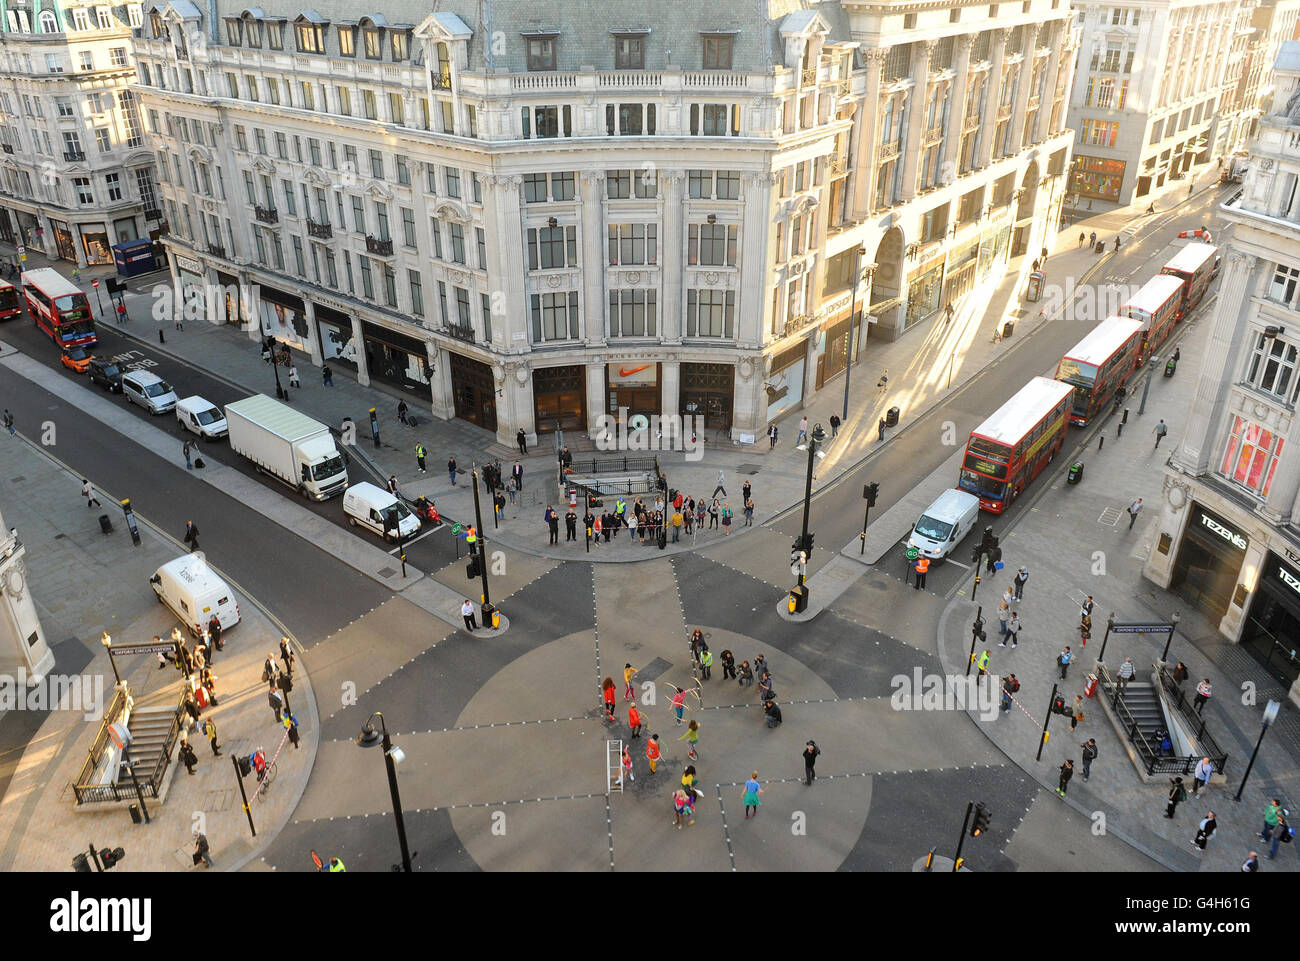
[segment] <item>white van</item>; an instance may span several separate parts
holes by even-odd
[[[951,489],[943,492],[925,511],[915,524],[908,545],[917,549],[922,556],[935,560],[940,559],[951,553],[966,535],[976,526],[979,515],[979,497],[959,489]]]
[[[155,374],[139,370],[127,372],[122,379],[122,390],[128,401],[143,407],[151,414],[161,414],[173,410],[177,402],[177,398],[171,386]]]
[[[349,486],[345,492],[343,502],[344,511],[353,526],[362,525],[390,540],[394,539],[391,533],[395,525],[401,535],[407,537],[414,535],[420,529],[420,522],[401,500],[388,491],[368,482],[361,482]]]
[[[215,613],[224,632],[239,623],[241,617],[236,595],[224,581],[210,569],[202,552],[196,552],[176,559],[160,567],[150,579],[150,583],[161,602],[167,605],[195,637],[200,636]]]
[[[216,439],[228,435],[228,428],[224,413],[216,406],[199,396],[194,395],[176,402],[175,409],[178,421],[183,428],[206,439]]]

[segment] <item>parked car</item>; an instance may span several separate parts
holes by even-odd
[[[111,392],[122,393],[123,389],[122,384],[123,375],[117,364],[113,361],[93,359],[89,363],[88,372],[90,381],[101,386]]]
[[[144,371],[130,371],[122,377],[123,391],[129,402],[137,404],[152,414],[161,414],[174,410],[177,398],[171,386],[155,374]]]
[[[63,366],[77,373],[85,373],[94,357],[84,346],[76,346],[62,350],[61,360]]]
[[[182,428],[207,439],[214,439],[226,436],[228,432],[228,426],[224,415],[220,409],[197,394],[178,401],[174,406],[178,421]]]

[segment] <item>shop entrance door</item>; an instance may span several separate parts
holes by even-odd
[[[486,365],[451,352],[450,359],[455,416],[493,432],[497,431],[497,416],[495,406],[495,385],[491,370]]]
[[[1190,537],[1186,537],[1174,570],[1174,577],[1171,586],[1179,595],[1208,616],[1217,621],[1224,617],[1235,585],[1237,569],[1228,570],[1224,561]]]

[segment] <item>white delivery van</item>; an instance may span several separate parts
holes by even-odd
[[[160,567],[150,579],[150,583],[161,602],[167,605],[195,637],[200,636],[215,613],[224,631],[238,624],[241,616],[236,596],[226,582],[210,569],[202,552],[196,552],[176,559]]]
[[[122,390],[128,401],[141,406],[151,414],[161,414],[172,410],[176,406],[177,398],[171,386],[155,374],[146,371],[132,370],[122,376]]]
[[[226,436],[228,432],[228,426],[222,410],[200,396],[194,395],[177,401],[175,409],[178,421],[183,428],[197,435],[201,438],[214,439]]]
[[[420,529],[420,522],[401,500],[387,490],[367,482],[359,482],[347,488],[343,501],[344,510],[353,526],[362,525],[383,536],[389,540],[393,540],[392,532],[395,526],[402,537],[411,537]]]
[[[923,513],[916,523],[909,540],[909,546],[916,548],[922,556],[935,560],[940,559],[952,552],[961,541],[977,524],[980,506],[978,497],[962,490],[951,489],[943,492]]]

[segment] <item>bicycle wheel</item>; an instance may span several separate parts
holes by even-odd
[[[264,780],[267,785],[271,784],[275,779],[278,773],[278,764],[272,763],[267,770],[266,775]]]

